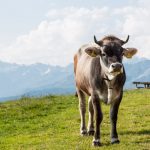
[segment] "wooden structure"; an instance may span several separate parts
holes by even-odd
[[[150,82],[134,82],[132,83],[136,85],[136,88],[139,88],[137,89],[142,88],[146,88],[150,89]],[[142,85],[144,86],[141,86]]]

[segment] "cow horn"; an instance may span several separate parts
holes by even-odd
[[[97,41],[95,34],[94,36],[94,42],[99,45],[102,46],[102,42],[101,41]]]
[[[124,41],[122,41],[122,45],[127,43],[129,41],[129,37],[131,36],[128,35],[126,40]]]
[[[98,43],[98,42],[95,35],[94,36],[94,41],[97,45]]]

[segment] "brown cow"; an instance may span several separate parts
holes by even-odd
[[[119,143],[119,141],[116,127],[118,110],[122,98],[123,92],[123,86],[125,82],[126,78],[125,71],[122,62],[123,56],[130,58],[138,51],[134,48],[123,48],[122,46],[129,41],[129,35],[125,41],[121,40],[114,36],[106,36],[101,40],[97,42],[95,35],[94,38],[95,43],[83,45],[74,56],[74,70],[75,74],[76,88],[79,100],[80,113],[81,117],[81,126],[80,131],[82,135],[88,134],[90,135],[94,135],[93,144],[95,146],[101,146],[100,139],[100,126],[103,117],[101,109],[101,101],[107,104],[111,105],[110,111],[111,129],[111,143]],[[85,93],[89,96],[88,106],[89,104],[89,115],[88,130],[87,132],[85,121],[86,104]],[[94,115],[95,117],[95,131],[94,128]]]

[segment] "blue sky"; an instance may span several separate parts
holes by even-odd
[[[149,49],[150,45],[150,33],[149,29],[150,23],[150,4],[149,0],[114,0],[116,1],[108,0],[54,0],[56,1],[48,0],[6,0],[4,1],[0,0],[0,16],[1,20],[0,33],[0,60],[9,62],[13,62],[21,64],[30,64],[38,62],[64,66],[72,62],[73,55],[82,44],[93,41],[93,36],[95,33],[98,38],[101,38],[105,35],[110,34],[114,34],[118,36],[124,40],[128,34],[131,36],[130,41],[126,46],[133,47],[131,46],[138,48],[139,50],[138,56],[150,58],[150,53]]]

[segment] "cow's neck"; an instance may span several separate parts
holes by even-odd
[[[111,78],[109,78],[105,73],[103,79],[107,86],[108,93],[108,97],[107,104],[110,104],[112,102],[113,96],[113,91],[115,87],[114,86],[115,81],[117,77],[118,76]]]
[[[109,89],[113,89],[114,88],[114,84],[116,79],[116,77],[111,77],[111,79],[108,75],[107,76],[104,72],[103,79],[105,82],[108,88]]]
[[[104,80],[108,88],[109,89],[113,89],[113,87],[112,83],[114,83],[113,79],[114,81],[114,79],[107,78],[109,77],[105,74],[104,75],[103,80]]]

